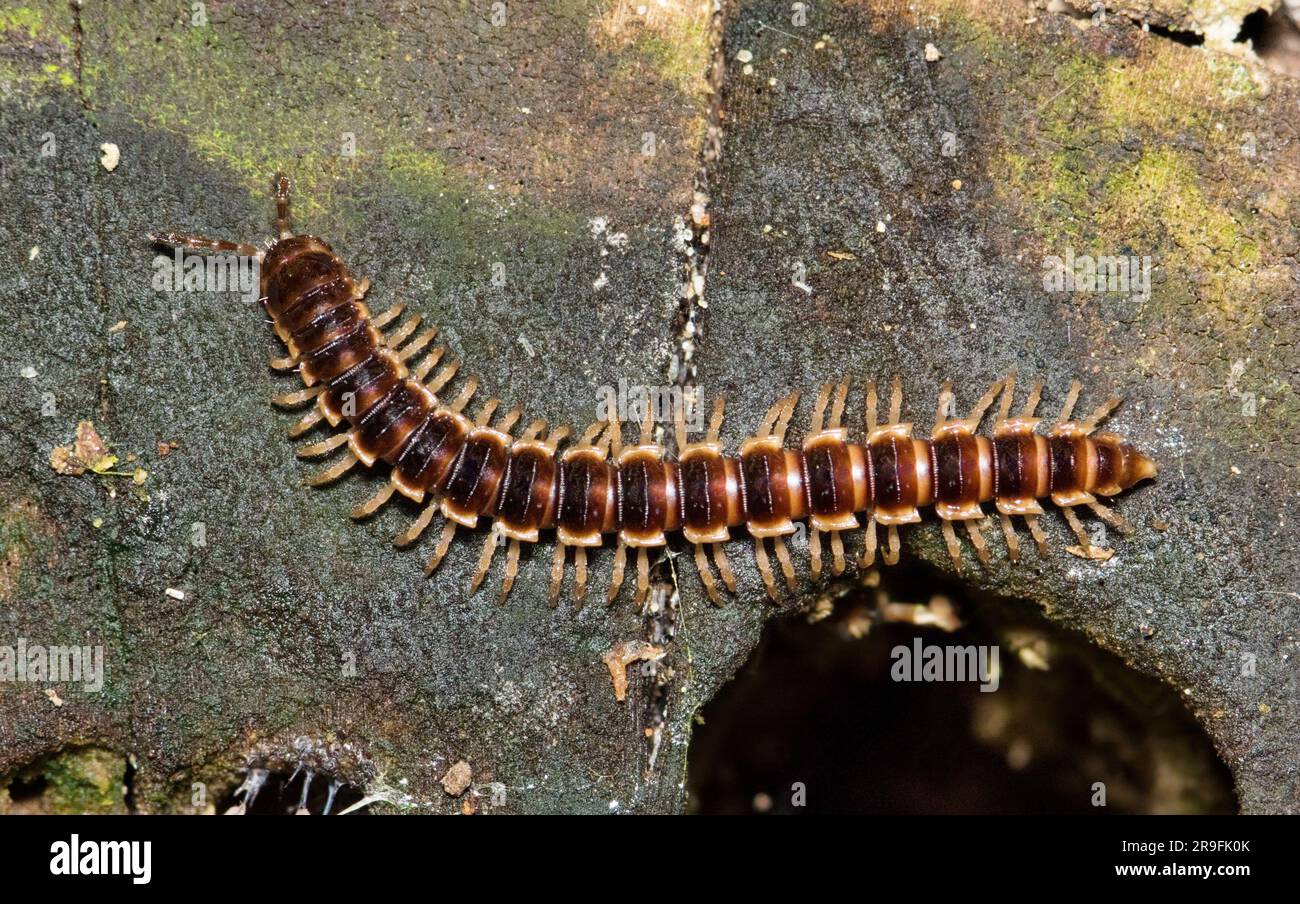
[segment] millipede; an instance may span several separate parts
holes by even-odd
[[[431,576],[446,556],[457,532],[491,521],[469,592],[476,592],[489,573],[498,545],[508,548],[500,598],[506,599],[518,575],[521,548],[554,533],[549,603],[557,605],[571,547],[578,604],[586,597],[589,549],[616,535],[609,603],[622,591],[630,549],[635,551],[637,605],[650,593],[650,556],[678,532],[691,547],[704,590],[714,604],[738,586],[724,547],[735,528],[746,528],[766,591],[775,600],[780,595],[768,543],[789,589],[795,590],[795,568],[785,539],[806,523],[811,575],[817,580],[823,573],[823,534],[828,538],[831,573],[841,575],[848,566],[844,533],[863,530],[860,567],[899,562],[899,527],[922,521],[921,508],[934,507],[949,554],[960,572],[962,560],[956,524],[961,523],[982,565],[990,564],[989,546],[981,531],[985,503],[994,503],[1011,562],[1020,561],[1021,549],[1013,518],[1023,518],[1041,556],[1047,552],[1042,500],[1050,499],[1079,541],[1073,552],[1100,560],[1111,554],[1093,542],[1075,510],[1082,506],[1123,534],[1132,530],[1124,517],[1100,502],[1156,475],[1155,462],[1115,434],[1096,431],[1121,401],[1113,396],[1082,420],[1071,419],[1082,388],[1075,380],[1051,429],[1038,433],[1042,381],[1036,381],[1019,410],[1013,412],[1016,373],[995,382],[962,419],[947,416],[955,402],[951,381],[942,383],[930,438],[918,438],[902,416],[901,381],[891,382],[887,420],[879,421],[876,382],[866,384],[863,441],[851,442],[843,420],[851,382],[843,379],[820,387],[801,448],[784,446],[799,394],[779,398],[733,456],[720,443],[725,399],[715,399],[704,439],[689,442],[682,405],[674,406],[675,457],[654,439],[652,406],[646,405],[637,442],[626,445],[616,410],[579,433],[535,419],[514,436],[522,412],[518,406],[499,414],[500,399],[487,399],[472,418],[466,412],[479,387],[469,376],[454,395],[445,394],[461,367],[434,338],[400,303],[373,317],[365,302],[370,280],[356,279],[326,241],[290,228],[290,180],[280,174],[274,181],[277,237],[266,247],[175,232],[151,234],[152,242],[175,248],[246,255],[260,262],[260,302],[289,354],[271,361],[273,370],[300,375],[304,387],[272,399],[281,408],[312,406],[288,433],[294,440],[320,428],[336,432],[296,450],[301,459],[338,457],[306,481],[313,486],[327,485],[360,466],[388,465],[389,481],[351,512],[355,519],[370,517],[398,493],[423,507],[413,523],[393,540],[401,548],[415,543],[440,514],[444,525],[424,573]],[[999,406],[990,438],[976,433],[995,403]]]

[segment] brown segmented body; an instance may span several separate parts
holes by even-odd
[[[384,334],[401,316],[400,306],[374,318],[364,301],[369,281],[358,282],[326,242],[288,229],[288,180],[277,179],[279,239],[266,248],[170,233],[153,239],[173,246],[246,254],[260,259],[262,302],[290,356],[272,363],[280,370],[296,369],[306,388],[275,400],[285,406],[311,402],[315,406],[292,430],[294,437],[323,424],[345,430],[299,450],[301,457],[322,457],[348,446],[342,457],[309,481],[319,485],[339,478],[357,464],[389,466],[390,480],[379,493],[353,511],[356,518],[374,514],[395,492],[425,506],[413,525],[395,542],[414,543],[437,514],[446,524],[427,570],[431,573],[445,556],[456,530],[492,521],[472,589],[484,579],[499,541],[510,544],[502,596],[516,578],[521,543],[538,543],[545,529],[556,532],[551,598],[557,600],[569,546],[575,549],[578,599],[586,590],[586,550],[618,537],[610,600],[620,591],[627,549],[637,551],[638,601],[648,592],[648,551],[663,548],[677,532],[691,545],[709,597],[719,600],[713,566],[731,591],[736,585],[724,548],[733,528],[744,527],[754,542],[755,560],[771,596],[778,594],[766,544],[770,542],[791,589],[794,571],[785,539],[807,522],[812,573],[820,576],[822,534],[830,536],[835,574],[846,570],[842,533],[865,529],[861,566],[875,562],[878,524],[889,532],[885,563],[899,559],[898,526],[922,521],[921,509],[933,506],[955,564],[962,564],[953,524],[963,522],[981,562],[989,558],[978,524],[985,518],[984,503],[994,503],[1013,561],[1020,555],[1011,517],[1025,517],[1041,550],[1043,498],[1061,508],[1080,543],[1071,550],[1092,559],[1110,556],[1092,544],[1073,510],[1082,505],[1124,530],[1124,519],[1098,502],[1156,474],[1153,462],[1114,434],[1093,432],[1119,401],[1113,398],[1082,422],[1069,419],[1080,389],[1076,381],[1054,426],[1044,435],[1035,416],[1041,383],[1017,415],[1010,413],[1016,376],[997,382],[964,420],[946,417],[952,389],[945,383],[931,436],[916,437],[912,424],[901,421],[901,384],[893,382],[889,418],[878,424],[875,383],[868,385],[864,438],[855,443],[842,423],[849,383],[822,386],[806,437],[799,448],[786,448],[785,438],[798,396],[780,399],[734,457],[719,442],[723,408],[718,400],[705,439],[689,442],[681,410],[676,412],[676,460],[656,440],[648,411],[637,444],[624,448],[619,420],[600,421],[561,451],[569,432],[536,420],[514,438],[518,408],[495,420],[498,400],[489,400],[472,419],[463,412],[478,388],[473,378],[449,401],[438,395],[456,375],[456,363],[433,373],[446,350],[426,351],[435,331],[413,337],[419,317]],[[1000,394],[1002,403],[990,437],[976,435],[982,419]]]

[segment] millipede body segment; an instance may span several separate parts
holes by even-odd
[[[508,549],[501,596],[507,596],[518,573],[521,545],[541,542],[543,530],[555,533],[550,600],[558,601],[569,548],[573,548],[578,601],[587,590],[587,550],[617,538],[609,601],[619,594],[630,549],[635,551],[638,604],[649,592],[650,555],[678,532],[691,544],[705,590],[714,603],[721,600],[715,569],[729,592],[737,585],[723,545],[743,526],[754,543],[755,563],[772,598],[779,594],[767,544],[792,590],[795,570],[785,539],[806,521],[812,576],[823,571],[823,534],[828,540],[832,573],[847,569],[845,532],[865,531],[857,562],[867,568],[877,559],[879,528],[886,532],[882,560],[893,565],[900,555],[899,526],[922,521],[921,508],[933,507],[953,561],[961,569],[961,552],[955,524],[962,523],[982,564],[989,563],[988,547],[980,529],[986,503],[993,502],[1012,562],[1021,556],[1013,517],[1023,517],[1041,553],[1046,552],[1042,500],[1051,499],[1078,538],[1077,555],[1105,559],[1111,554],[1093,544],[1074,509],[1084,507],[1122,532],[1130,530],[1120,515],[1098,502],[1157,474],[1154,462],[1115,434],[1095,432],[1120,401],[1112,398],[1081,421],[1071,419],[1081,386],[1075,381],[1059,414],[1045,434],[1038,431],[1039,382],[1018,412],[1012,412],[1016,375],[994,383],[963,419],[947,416],[954,400],[950,383],[942,385],[931,435],[916,437],[912,423],[903,422],[901,383],[893,378],[887,417],[880,419],[875,382],[867,384],[863,439],[851,442],[843,419],[851,383],[825,384],[814,401],[809,432],[798,449],[784,446],[798,395],[779,399],[735,455],[728,455],[719,439],[725,405],[716,399],[705,439],[690,442],[680,405],[675,412],[676,458],[655,442],[649,404],[635,444],[626,446],[617,413],[592,425],[566,445],[570,430],[533,420],[515,437],[519,408],[498,415],[499,400],[485,401],[473,417],[465,413],[478,388],[472,377],[453,395],[443,395],[459,370],[458,362],[444,363],[445,347],[430,348],[437,330],[418,332],[418,314],[399,326],[401,304],[373,317],[364,301],[369,281],[355,279],[329,245],[316,237],[291,232],[288,179],[276,177],[278,238],[266,248],[185,234],[154,234],[153,241],[175,247],[250,255],[261,261],[261,301],[288,353],[271,367],[299,373],[305,388],[274,399],[280,407],[313,406],[289,432],[295,438],[324,426],[339,432],[298,449],[300,458],[338,457],[308,481],[312,486],[333,482],[357,466],[387,465],[390,477],[381,490],[352,511],[356,519],[374,514],[396,493],[424,506],[412,525],[393,541],[401,547],[415,542],[438,516],[444,525],[425,573],[433,573],[445,556],[458,529],[490,524],[470,591],[478,590],[500,545]],[[991,437],[976,434],[991,407],[1001,399]]]

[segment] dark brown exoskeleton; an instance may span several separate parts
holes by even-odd
[[[402,304],[373,317],[365,302],[369,280],[356,281],[328,243],[290,229],[288,178],[276,177],[277,238],[266,248],[178,233],[155,234],[152,241],[169,246],[252,257],[261,264],[261,301],[289,355],[271,361],[273,369],[298,372],[305,387],[272,400],[281,407],[313,406],[289,432],[294,439],[317,427],[343,428],[330,437],[298,448],[300,458],[321,458],[348,449],[307,483],[323,486],[357,466],[388,465],[390,478],[379,492],[353,509],[354,518],[370,517],[397,493],[424,507],[395,544],[414,544],[437,515],[445,523],[425,572],[431,574],[445,557],[457,531],[490,523],[470,590],[475,593],[491,568],[497,546],[509,547],[500,597],[508,595],[519,572],[521,545],[540,543],[544,531],[555,531],[550,600],[557,603],[570,546],[574,551],[577,600],[587,593],[588,550],[601,546],[607,533],[618,537],[608,600],[615,600],[623,583],[628,550],[635,550],[638,604],[649,594],[650,554],[667,546],[676,531],[691,545],[705,591],[715,603],[721,599],[713,568],[731,593],[737,584],[724,548],[734,528],[744,528],[754,543],[755,563],[772,598],[779,593],[766,545],[770,542],[787,585],[795,588],[795,569],[786,540],[806,520],[812,576],[821,577],[823,533],[829,536],[833,574],[848,568],[843,533],[865,529],[860,567],[873,566],[878,549],[877,525],[885,529],[884,564],[896,564],[900,555],[899,526],[922,521],[921,509],[933,506],[954,565],[962,567],[955,523],[962,522],[982,565],[991,558],[979,526],[985,519],[984,503],[994,503],[1013,563],[1021,555],[1012,517],[1023,517],[1041,552],[1046,552],[1042,498],[1059,507],[1079,543],[1070,550],[1085,558],[1106,559],[1112,553],[1093,544],[1074,509],[1083,506],[1122,532],[1130,531],[1122,516],[1098,502],[1157,474],[1154,463],[1114,434],[1093,434],[1120,401],[1112,398],[1081,422],[1070,420],[1081,386],[1074,381],[1059,417],[1046,436],[1037,432],[1041,382],[1013,418],[1014,373],[993,385],[964,419],[948,418],[952,385],[942,385],[931,437],[920,439],[902,418],[901,382],[893,379],[888,420],[879,424],[875,382],[868,384],[863,442],[850,442],[843,420],[850,382],[821,387],[806,436],[798,449],[785,448],[785,438],[799,396],[783,397],[770,408],[756,432],[730,457],[719,440],[725,405],[717,398],[704,439],[690,442],[681,405],[675,407],[675,460],[655,440],[652,410],[647,402],[637,444],[624,448],[621,422],[612,410],[561,451],[570,429],[535,420],[515,439],[518,406],[495,420],[499,400],[488,399],[473,418],[464,412],[478,389],[474,377],[450,400],[439,396],[459,372],[456,361],[440,367],[446,348],[429,348],[437,330],[418,331],[418,314],[386,333],[401,318]],[[1002,401],[991,439],[976,432],[999,394]]]

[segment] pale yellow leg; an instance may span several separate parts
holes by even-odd
[[[412,371],[412,377],[418,382],[423,382],[429,375],[445,353],[445,348],[439,347],[428,354]]]
[[[635,603],[638,607],[643,606],[649,594],[650,587],[649,576],[649,558],[647,549],[643,547],[638,550],[637,561],[637,589]]]
[[[736,590],[736,580],[726,555],[724,544],[719,542],[712,545],[713,560],[718,570],[724,585],[729,592],[734,594]]]
[[[567,546],[557,542],[553,558],[550,582],[550,588],[548,604],[552,609],[557,606],[562,584]]]
[[[987,568],[990,564],[990,558],[987,544],[979,528],[979,519],[970,519],[963,522],[966,530],[976,551],[977,557],[982,566]]]
[[[359,462],[353,453],[349,452],[345,456],[332,465],[318,472],[307,479],[306,484],[310,486],[321,486],[333,482],[345,474]]]
[[[426,384],[426,388],[432,393],[436,395],[446,387],[457,374],[461,366],[459,361],[454,361],[442,367],[432,380]]]
[[[372,319],[372,325],[377,329],[381,330],[393,321],[400,317],[405,309],[405,303],[399,303],[394,305],[384,312]]]
[[[897,525],[888,525],[887,532],[887,548],[884,558],[884,563],[889,566],[896,565],[899,560],[901,547]]]
[[[415,314],[403,325],[396,330],[389,336],[385,338],[386,344],[392,349],[397,350],[415,331],[418,327],[422,319],[421,315]]]
[[[413,523],[403,532],[394,538],[393,545],[400,548],[408,546],[415,542],[429,525],[439,508],[438,503],[430,501]]]
[[[822,567],[820,531],[810,528],[809,535],[810,570],[813,581],[820,579]]]
[[[506,567],[499,599],[499,603],[504,603],[509,595],[519,571],[520,543],[517,539],[511,539],[508,550]]]
[[[1042,392],[1044,385],[1042,379],[1036,379],[1030,394],[1023,407],[1021,413],[1021,418],[1029,418],[1033,416],[1041,400]]]
[[[1075,534],[1080,546],[1086,554],[1092,547],[1091,540],[1078,517],[1071,507],[1060,509],[1065,519]]]
[[[469,593],[473,594],[478,590],[489,572],[499,541],[499,534],[493,530],[488,532],[480,555],[476,570],[471,581]]]
[[[1090,509],[1101,519],[1115,528],[1121,533],[1127,535],[1132,534],[1134,530],[1131,524],[1119,513],[1099,502],[1094,501],[1088,504]]]
[[[372,496],[354,508],[350,514],[353,519],[359,520],[370,517],[386,504],[393,494],[396,488],[395,484],[389,481]]]
[[[833,558],[832,573],[837,576],[842,575],[846,569],[846,565],[845,550],[840,531],[831,531],[831,542]]]
[[[1020,548],[1018,539],[1011,516],[1000,512],[1000,518],[1001,528],[1007,544],[1009,558],[1012,563],[1018,563],[1020,559]]]
[[[694,560],[706,593],[712,603],[720,606],[722,603],[703,545],[697,543],[694,547]]]
[[[859,561],[860,567],[865,569],[874,566],[878,544],[875,520],[868,516],[864,533],[864,549]]]
[[[762,538],[754,538],[754,544],[756,564],[766,587],[769,595],[774,602],[778,598],[775,576],[772,570]]]
[[[323,413],[318,408],[314,408],[303,416],[289,431],[289,438],[295,439],[309,431],[324,419]]]
[[[1071,384],[1065,401],[1058,417],[1058,423],[1064,423],[1068,422],[1079,397],[1081,391],[1082,385],[1079,380],[1074,380]]]
[[[797,587],[792,559],[782,536],[773,537],[773,546],[779,563],[789,589],[793,592]]]
[[[624,581],[626,558],[626,544],[620,537],[616,546],[613,570],[607,596],[608,602],[612,604],[618,596]]]
[[[1046,556],[1049,552],[1046,535],[1039,521],[1039,516],[1035,515],[1029,515],[1024,518],[1036,545],[1039,556]]]
[[[1086,433],[1090,433],[1122,403],[1120,397],[1111,397],[1094,411],[1080,426]]]
[[[273,405],[283,408],[292,408],[312,401],[322,392],[323,386],[313,386],[295,392],[287,393],[274,397],[271,401]]]
[[[580,546],[575,548],[575,569],[576,573],[575,586],[575,603],[579,609],[586,595],[588,578],[587,555],[587,547]]]
[[[422,333],[411,342],[406,348],[402,349],[398,356],[400,361],[405,362],[416,356],[431,343],[437,333],[437,329],[430,329]]]
[[[952,520],[941,520],[941,530],[950,556],[958,573],[962,572],[962,563],[960,546]]]
[[[1002,387],[1002,397],[999,406],[998,420],[1001,421],[1008,419],[1014,398],[1014,393],[1018,375],[1016,370],[1012,370],[1004,381]]]
[[[424,571],[426,577],[431,575],[440,565],[448,552],[458,526],[457,522],[448,520],[445,525],[436,548]]]
[[[349,436],[348,432],[342,432],[316,443],[306,445],[296,450],[297,457],[304,459],[324,457],[348,442]]]

